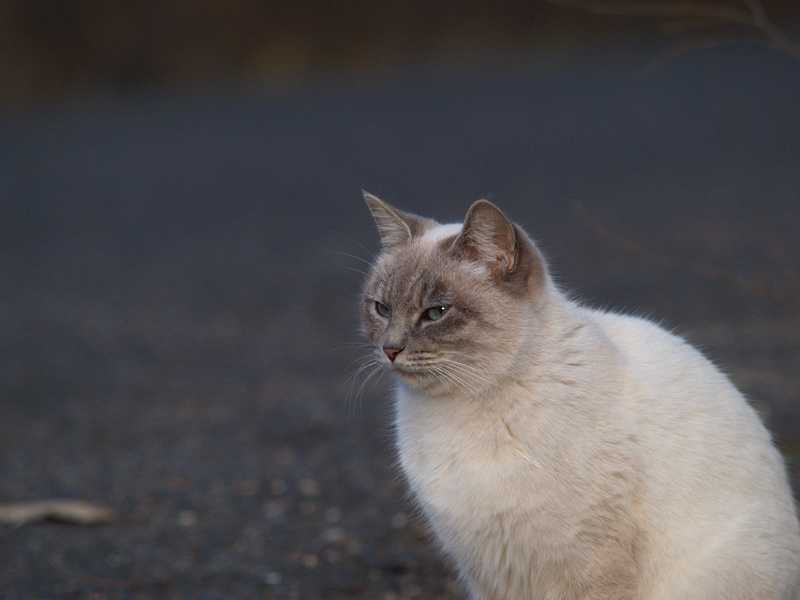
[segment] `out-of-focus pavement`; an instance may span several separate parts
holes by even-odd
[[[800,442],[800,321],[797,314],[708,279],[624,254],[596,237],[572,212],[576,204],[618,234],[686,262],[703,260],[746,280],[767,278],[791,291],[792,277],[770,253],[775,246],[800,270],[800,64],[776,52],[747,46],[683,56],[644,80],[639,77],[653,51],[608,55],[543,64],[526,57],[467,70],[401,69],[369,80],[324,78],[281,94],[242,87],[224,93],[143,95],[114,100],[92,98],[0,115],[0,503],[55,497],[82,498],[114,508],[120,517],[114,524],[89,528],[60,524],[0,525],[0,590],[4,598],[460,598],[459,588],[426,537],[394,467],[386,381],[347,380],[358,366],[356,301],[360,275],[378,240],[360,194],[362,188],[408,210],[450,221],[460,219],[471,202],[487,194],[539,240],[560,282],[594,305],[650,315],[698,344],[755,400],[790,458]]]

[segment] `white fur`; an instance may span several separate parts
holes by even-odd
[[[420,239],[420,243],[430,247],[432,247],[441,241],[450,237],[459,234],[462,228],[462,224],[457,223],[455,224],[448,224],[438,225],[426,231]]]
[[[799,597],[800,532],[782,461],[757,415],[727,379],[691,346],[646,320],[578,308],[551,288],[542,315],[524,320],[516,338],[508,340],[507,354],[486,365],[470,393],[458,387],[447,394],[428,398],[423,391],[398,385],[396,423],[401,464],[421,507],[446,550],[456,562],[475,599],[500,600],[591,598],[629,598],[639,600],[786,600]],[[451,226],[432,229],[423,239],[433,242],[458,232]]]
[[[690,345],[646,320],[590,310],[568,301],[553,285],[537,250],[491,202],[478,201],[469,209],[463,225],[441,225],[398,211],[370,195],[367,199],[382,235],[385,250],[366,281],[362,307],[364,331],[374,345],[374,359],[398,376],[396,424],[400,461],[414,494],[447,553],[453,558],[474,600],[788,600],[800,598],[800,529],[781,457],[753,409],[723,375]],[[441,320],[424,319],[430,306],[450,306]],[[450,249],[439,242],[462,232]],[[383,348],[399,348],[391,360]],[[375,312],[376,302],[391,310]]]

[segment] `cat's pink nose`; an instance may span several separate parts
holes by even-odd
[[[383,350],[389,359],[393,362],[398,354],[404,349],[402,348],[394,348],[384,347]]]

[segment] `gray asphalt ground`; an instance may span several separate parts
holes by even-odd
[[[688,54],[643,79],[639,75],[656,50],[546,60],[523,56],[466,68],[401,66],[370,78],[325,76],[283,92],[239,85],[227,91],[148,93],[121,98],[83,97],[51,106],[0,113],[0,504],[54,498],[82,499],[113,508],[118,517],[111,524],[88,526],[51,522],[0,526],[0,596],[6,599],[461,598],[462,592],[413,511],[393,458],[388,379],[349,378],[360,365],[355,304],[362,270],[379,243],[361,194],[363,188],[403,208],[448,221],[460,220],[472,201],[488,195],[538,239],[561,283],[592,305],[649,315],[703,348],[757,404],[791,462],[800,447],[800,316],[795,312],[733,287],[623,252],[594,233],[573,213],[576,204],[615,233],[684,262],[704,261],[745,280],[766,280],[798,297],[793,281],[800,266],[800,62],[755,45]]]

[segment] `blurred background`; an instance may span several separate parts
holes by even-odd
[[[728,39],[754,35],[739,23],[717,19],[701,13],[681,17],[677,2],[587,2],[587,8],[620,6],[620,10],[589,11],[542,1],[461,2],[457,3],[410,1],[401,2],[305,1],[291,3],[170,0],[163,2],[112,2],[41,0],[21,3],[7,0],[0,3],[0,75],[4,99],[22,102],[42,97],[65,96],[83,92],[116,94],[187,87],[216,89],[249,80],[268,87],[291,85],[322,74],[369,76],[394,65],[467,67],[472,63],[523,53],[539,60],[646,41],[663,42],[665,34],[682,29],[728,30]],[[789,0],[764,0],[763,7],[771,20],[785,29],[795,28],[800,20],[796,3]],[[697,4],[733,13],[747,11],[747,2],[727,0],[703,0]],[[664,15],[644,18],[639,14],[649,4]]]
[[[365,357],[355,316],[360,282],[379,240],[360,192],[363,188],[406,210],[458,222],[474,199],[490,197],[538,240],[558,281],[588,304],[650,316],[698,345],[730,375],[761,412],[794,471],[800,452],[800,246],[796,232],[800,219],[800,8],[791,1],[605,2],[297,2],[46,2],[0,2],[0,489],[0,590],[4,598],[460,598],[464,594],[415,514],[393,460],[388,378],[359,371]],[[88,527],[51,511],[25,518],[11,510],[50,498],[87,501],[115,512]]]

